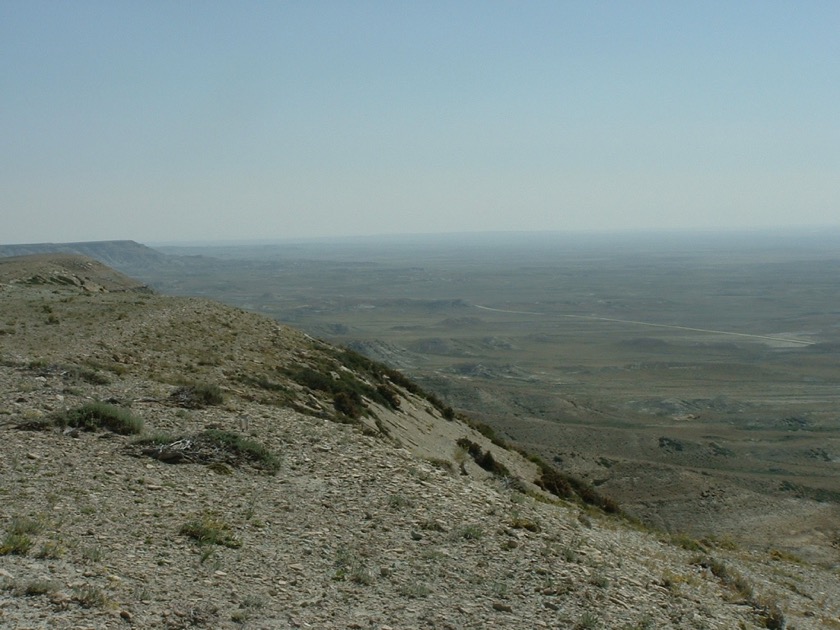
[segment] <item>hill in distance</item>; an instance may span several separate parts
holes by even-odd
[[[80,255],[97,260],[106,265],[119,269],[131,268],[136,269],[141,269],[150,265],[158,265],[173,258],[159,252],[149,247],[130,240],[115,240],[113,241],[104,241],[69,243],[49,243],[6,245],[0,245],[0,257],[30,256],[40,254],[47,254],[51,255],[59,253]]]
[[[809,564],[785,553],[746,551],[724,540],[697,540],[650,531],[610,512],[614,508],[567,477],[500,444],[393,370],[252,313],[203,299],[162,297],[93,260],[64,254],[0,261],[0,626],[58,628],[421,628],[840,628],[837,568]]]

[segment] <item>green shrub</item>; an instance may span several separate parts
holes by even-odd
[[[699,552],[705,551],[705,549],[701,543],[688,535],[683,533],[672,535],[671,541],[678,546],[688,551]]]
[[[477,525],[468,525],[459,529],[456,533],[456,537],[462,538],[466,540],[478,540],[482,538],[484,534],[483,529]]]
[[[481,446],[465,437],[464,437],[457,440],[456,444],[467,452],[474,460],[478,458],[482,455],[482,451]]]
[[[387,402],[389,407],[394,410],[398,410],[402,404],[399,396],[393,388],[384,384],[380,384],[376,386],[376,391],[382,399],[383,399]]]
[[[510,473],[506,466],[495,460],[495,459],[491,452],[488,450],[475,460],[480,467],[498,477],[510,477]]]
[[[393,386],[399,387],[430,402],[446,419],[453,420],[455,415],[454,411],[433,394],[426,392],[416,383],[397,370],[370,359],[351,349],[331,350],[330,355],[341,365],[377,384],[374,388],[366,385],[362,385],[364,395],[372,400],[396,410],[400,407],[398,395]],[[329,387],[321,391],[336,391]],[[341,380],[350,375],[341,374]]]
[[[210,429],[199,434],[217,445],[249,460],[270,472],[277,472],[281,464],[280,458],[263,445],[251,439],[244,437],[238,433],[214,429]]]
[[[514,517],[511,522],[510,527],[514,529],[524,529],[536,533],[540,532],[541,528],[538,523],[529,518],[521,517]]]
[[[201,384],[195,383],[182,386],[173,391],[170,395],[170,399],[177,405],[181,407],[193,409],[199,409],[204,407],[218,405],[224,403],[224,396],[219,386],[212,384]]]
[[[222,472],[219,467],[223,465],[239,465],[244,461],[274,475],[281,467],[281,458],[263,445],[238,433],[216,429],[209,429],[192,436],[176,436],[160,433],[136,440],[134,444],[140,447],[143,454],[171,464],[186,463],[198,463],[216,465],[215,472]]]
[[[5,555],[26,555],[33,546],[33,540],[26,534],[22,533],[8,532],[0,545],[0,556]]]
[[[400,595],[411,599],[427,597],[432,592],[431,589],[424,584],[418,582],[399,586],[398,592]]]
[[[528,457],[540,468],[540,475],[534,482],[537,486],[561,499],[578,499],[584,503],[599,508],[607,513],[621,514],[621,509],[615,501],[598,493],[592,486],[574,476],[562,473],[537,457]]]
[[[81,606],[85,608],[100,608],[105,607],[108,602],[107,598],[101,589],[92,585],[81,585],[73,588],[73,599]]]
[[[476,421],[471,421],[469,424],[480,433],[494,444],[502,448],[507,449],[509,448],[507,443],[496,434],[494,429],[488,425],[484,423]]]
[[[361,397],[355,392],[338,391],[333,398],[333,404],[336,411],[352,419],[357,419],[361,417],[364,407]]]
[[[457,445],[465,450],[481,468],[489,472],[498,477],[509,477],[511,472],[502,464],[496,461],[494,457],[490,451],[483,451],[481,446],[465,437],[456,441]]]
[[[25,516],[16,516],[11,519],[8,529],[10,533],[19,534],[37,534],[43,531],[45,527],[44,519],[43,517],[33,518]]]
[[[179,530],[180,534],[187,536],[195,541],[200,545],[219,545],[231,548],[237,548],[241,547],[241,541],[236,538],[228,524],[219,518],[211,514],[203,514],[185,523]]]
[[[105,429],[123,435],[142,433],[144,423],[142,419],[136,417],[126,409],[107,403],[97,401],[88,403],[76,408],[56,413],[51,417],[55,425],[62,427],[70,427],[79,428],[86,431],[94,431],[98,429]]]

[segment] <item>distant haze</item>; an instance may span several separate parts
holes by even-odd
[[[144,242],[205,241],[484,231],[546,231],[730,229],[840,226],[840,36],[840,2],[779,2],[434,2],[52,2],[12,0],[0,4],[0,243],[132,239]]]

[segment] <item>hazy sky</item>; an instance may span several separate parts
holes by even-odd
[[[708,1],[395,1],[71,1],[3,0],[0,9],[0,243],[128,238],[143,242],[486,230],[545,230],[768,227],[794,225],[840,225],[840,1]]]

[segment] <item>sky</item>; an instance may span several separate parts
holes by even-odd
[[[4,0],[0,5],[0,244],[125,239],[147,242],[270,239],[478,231],[732,230],[840,225],[840,1],[600,1],[394,0],[315,1]]]

